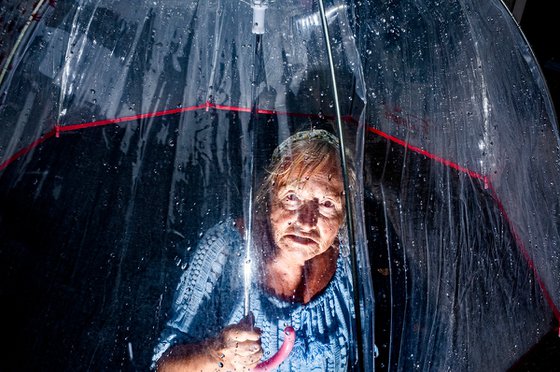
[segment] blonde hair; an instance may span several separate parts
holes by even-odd
[[[256,195],[256,213],[255,217],[256,229],[255,241],[258,241],[262,250],[263,260],[268,255],[273,253],[274,249],[270,234],[269,216],[271,198],[275,189],[283,186],[292,181],[301,179],[306,175],[316,172],[332,172],[332,177],[338,177],[342,182],[343,178],[340,157],[340,146],[336,136],[324,130],[311,130],[296,133],[288,138],[275,149],[265,177]],[[348,178],[351,183],[355,180],[353,168],[348,167]],[[344,207],[344,197],[342,201]]]

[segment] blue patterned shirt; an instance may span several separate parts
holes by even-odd
[[[265,359],[270,358],[280,347],[284,339],[284,328],[290,324],[296,331],[295,345],[289,357],[279,366],[278,371],[343,371],[347,370],[350,350],[349,343],[356,337],[352,335],[354,316],[350,264],[347,257],[339,255],[335,274],[325,289],[307,304],[295,303],[279,299],[262,290],[257,282],[252,284],[250,299],[250,308],[255,318],[255,326],[262,330],[261,341]],[[199,342],[216,335],[227,325],[239,322],[244,316],[243,273],[244,252],[242,239],[232,220],[228,220],[209,229],[200,242],[191,263],[183,274],[176,290],[172,315],[161,335],[153,357],[154,365],[166,350],[175,344]]]

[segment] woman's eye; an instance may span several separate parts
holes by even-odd
[[[286,201],[292,201],[290,202],[296,201],[298,200],[297,196],[294,194],[288,194],[286,197]]]
[[[331,209],[329,208],[334,208],[335,206],[335,205],[332,201],[328,200],[327,200],[322,203],[322,206]]]
[[[331,200],[324,200],[320,205],[319,210],[322,215],[328,218],[331,218],[337,216],[339,212],[338,208],[340,208],[340,206],[335,202]]]
[[[298,207],[300,203],[300,199],[298,197],[295,193],[289,193],[284,197],[283,202],[288,208],[296,208]]]

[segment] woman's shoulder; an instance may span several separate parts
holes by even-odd
[[[208,256],[209,254],[222,252],[227,253],[227,249],[240,244],[242,239],[236,220],[228,218],[215,224],[204,232],[198,244],[197,255]]]
[[[204,232],[202,239],[205,240],[211,240],[216,237],[221,237],[233,239],[237,239],[237,240],[241,238],[241,232],[243,228],[242,220],[230,218],[229,216],[227,219],[221,220],[213,225]]]
[[[199,282],[207,282],[211,283],[217,280],[222,274],[226,268],[236,264],[231,261],[240,255],[234,253],[241,251],[242,243],[242,238],[239,230],[236,226],[236,222],[231,217],[217,223],[208,229],[202,236],[193,255],[189,260],[188,268],[184,271],[179,285],[182,287],[190,287],[194,286]]]

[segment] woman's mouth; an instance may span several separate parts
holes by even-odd
[[[307,245],[316,244],[315,240],[314,239],[302,236],[290,234],[286,236],[292,241],[299,244],[303,245]]]

